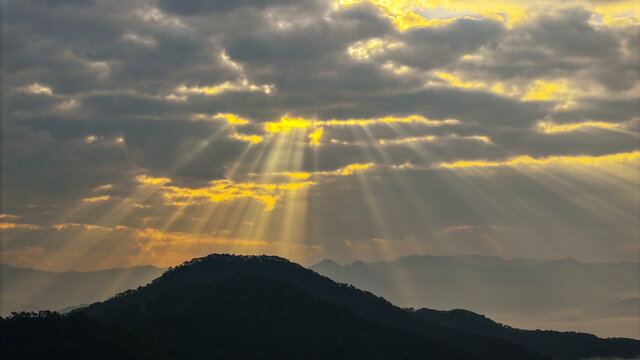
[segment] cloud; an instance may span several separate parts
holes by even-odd
[[[98,202],[106,201],[110,199],[110,196],[106,195],[102,195],[104,196],[91,197],[82,199],[83,202],[91,203]]]
[[[22,224],[10,223],[0,222],[0,229],[4,230],[11,229],[22,229],[35,230],[40,229],[40,227],[36,225],[32,224]]]
[[[476,160],[472,161],[461,161],[453,163],[444,163],[440,164],[441,167],[450,168],[480,167],[514,166],[525,165],[537,165],[552,164],[567,165],[574,164],[597,165],[601,162],[636,162],[640,157],[640,152],[637,151],[632,153],[626,153],[606,155],[600,157],[584,156],[561,156],[539,159],[532,158],[528,156],[523,156],[511,158],[506,160],[497,162],[493,161]]]
[[[290,190],[294,191],[301,188],[313,185],[313,182],[301,182],[276,184],[268,183],[264,184],[260,183],[235,183],[229,180],[219,180],[210,182],[209,186],[200,188],[191,188],[167,185],[172,180],[165,178],[152,178],[142,175],[135,179],[142,184],[160,185],[159,190],[166,204],[171,205],[192,205],[204,202],[227,202],[243,198],[250,198],[263,204],[265,211],[269,211],[273,210],[283,193]]]
[[[457,251],[548,257],[559,253],[586,258],[630,259],[630,255],[609,244],[632,242],[638,236],[635,197],[639,129],[637,106],[638,72],[637,6],[626,1],[572,1],[561,4],[504,0],[479,3],[455,1],[210,1],[137,0],[123,4],[100,0],[47,3],[11,0],[5,2],[4,50],[3,211],[42,229],[10,228],[11,233],[49,230],[55,224],[81,224],[104,227],[81,230],[120,234],[126,244],[155,236],[148,229],[197,237],[289,242],[317,256],[359,257],[345,248],[382,253]],[[44,238],[23,234],[24,246],[17,260],[44,259],[63,237]],[[143,255],[134,248],[123,244],[118,256],[128,256],[128,263],[165,262],[198,252],[177,250],[174,257]],[[118,263],[103,244],[94,240],[107,262]],[[467,231],[441,231],[462,224],[472,227]],[[286,245],[260,248],[284,254]],[[64,259],[83,254],[66,250]],[[505,231],[482,231],[494,225]]]
[[[302,4],[307,5],[313,5],[313,1],[279,0],[240,0],[231,2],[221,1],[191,0],[182,1],[174,0],[160,0],[159,5],[166,11],[183,15],[200,15],[215,12],[227,12],[236,10],[240,8],[248,7],[253,8],[262,8],[274,6],[294,6]]]

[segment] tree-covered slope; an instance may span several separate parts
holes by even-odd
[[[194,259],[168,271],[148,285],[122,294],[108,301],[91,305],[83,310],[91,317],[107,322],[114,318],[115,314],[130,306],[132,302],[143,302],[150,301],[174,286],[202,285],[215,281],[251,275],[257,275],[279,280],[300,288],[316,297],[348,308],[365,318],[419,335],[423,338],[459,351],[471,354],[480,359],[494,360],[529,359],[540,359],[544,357],[528,349],[501,339],[490,338],[427,322],[416,317],[405,310],[395,306],[383,299],[372,294],[344,284],[339,284],[299,265],[282,258],[270,256],[240,256],[213,254],[206,257]]]
[[[151,297],[140,296],[134,291],[108,302],[109,309],[95,319],[88,318],[81,311],[65,316],[44,313],[39,316],[19,315],[3,320],[3,359],[87,358],[172,359],[469,359],[477,358],[462,349],[454,349],[401,329],[386,326],[363,317],[348,308],[318,298],[299,288],[275,279],[251,275],[229,278],[204,284],[173,285]]]
[[[603,339],[591,334],[572,332],[565,332],[542,330],[523,330],[497,323],[482,315],[465,310],[442,311],[427,309],[420,309],[414,312],[415,316],[430,322],[458,329],[469,332],[503,339],[535,350],[540,353],[552,356],[556,359],[573,359],[602,358],[635,358],[640,356],[640,341],[626,338],[613,338]]]

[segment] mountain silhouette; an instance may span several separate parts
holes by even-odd
[[[283,258],[272,256],[241,256],[215,254],[195,259],[167,271],[147,285],[121,293],[108,300],[77,310],[66,316],[55,313],[21,313],[2,320],[4,358],[78,358],[195,359],[214,358],[227,359],[266,358],[289,359],[497,359],[550,359],[550,357],[496,335],[471,330],[427,318],[423,313],[399,308],[380,297],[345,284],[340,284]],[[616,344],[603,339],[614,348]]]
[[[518,329],[495,322],[484,316],[470,311],[458,309],[449,311],[440,311],[423,308],[413,312],[416,316],[429,322],[477,334],[504,339],[509,341],[551,356],[555,359],[619,358],[636,358],[640,353],[640,341],[626,338],[613,338],[603,339],[591,334],[572,332],[565,332],[542,330],[526,330]]]
[[[174,359],[417,359],[425,358],[444,359],[477,359],[471,354],[453,349],[403,330],[386,326],[360,316],[350,309],[315,297],[301,289],[272,278],[248,275],[208,283],[172,286],[151,297],[139,296],[133,292],[107,302],[108,311],[94,319],[87,318],[82,312],[75,312],[67,317],[45,314],[35,316],[4,320],[8,339],[14,343],[23,340],[19,349],[9,349],[3,358],[72,358],[78,354],[77,358]]]
[[[256,275],[264,276],[285,282],[301,289],[316,297],[350,309],[365,318],[373,320],[384,325],[405,330],[421,336],[426,340],[435,341],[451,349],[462,351],[479,359],[513,359],[515,354],[521,359],[538,359],[543,358],[534,352],[500,339],[491,339],[423,321],[404,310],[393,305],[382,298],[348,285],[340,284],[292,262],[276,256],[240,256],[213,254],[206,257],[194,259],[168,271],[147,286],[134,292],[130,292],[131,298],[126,293],[119,297],[106,302],[94,304],[83,310],[91,317],[107,321],[115,318],[117,313],[130,306],[132,298],[142,300],[154,298],[169,288],[176,286],[199,285],[231,278]]]

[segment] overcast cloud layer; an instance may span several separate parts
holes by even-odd
[[[3,177],[2,260],[13,265],[59,270],[82,270],[143,264],[167,266],[212,252],[275,253],[307,264],[329,257],[339,261],[382,260],[413,253],[494,255],[503,257],[574,258],[586,261],[638,261],[640,232],[640,117],[638,113],[638,6],[624,1],[572,1],[560,6],[542,1],[529,7],[510,0],[498,1],[502,12],[485,13],[460,1],[431,6],[421,2],[392,5],[317,0],[223,1],[192,0],[66,1],[6,0],[2,6]]]

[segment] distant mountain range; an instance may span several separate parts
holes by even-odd
[[[0,316],[7,316],[13,311],[33,311],[46,309],[53,310],[68,310],[82,304],[87,304],[106,299],[114,294],[146,284],[163,273],[165,269],[148,266],[132,267],[128,268],[86,272],[54,272],[25,268],[12,267],[6,264],[0,264]]]
[[[309,268],[336,281],[347,283],[377,294],[402,307],[426,307],[444,310],[464,308],[502,319],[518,319],[518,325],[534,328],[561,325],[568,328],[582,324],[592,331],[599,330],[609,336],[621,336],[640,337],[640,263],[585,263],[570,259],[547,261],[528,259],[507,260],[495,257],[475,256],[421,256],[413,255],[386,262],[363,263],[359,261],[346,265],[340,265],[330,260],[325,260]],[[628,329],[616,326],[617,322],[629,324]]]
[[[146,286],[123,292],[107,300],[76,310],[65,316],[54,313],[20,314],[1,320],[3,336],[2,359],[32,358],[209,359],[473,359],[499,360],[576,359],[594,357],[634,357],[640,355],[640,341],[629,339],[602,339],[586,334],[547,332],[526,332],[502,326],[474,313],[440,312],[426,309],[416,310],[402,309],[373,294],[345,284],[340,284],[278,256],[239,256],[215,254],[193,260],[167,271]]]

